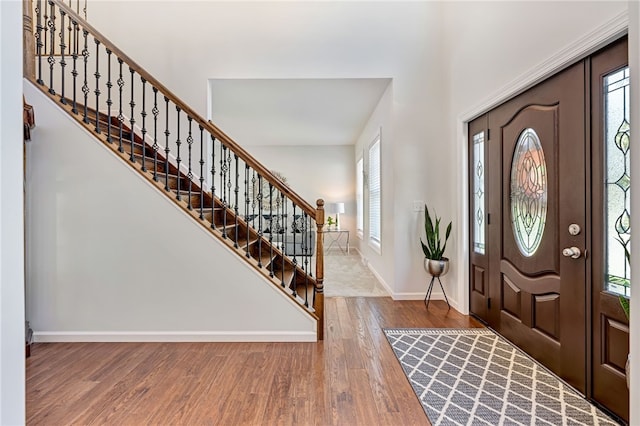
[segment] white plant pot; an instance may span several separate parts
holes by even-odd
[[[434,277],[439,277],[444,275],[448,272],[449,268],[449,259],[445,257],[440,260],[435,260],[424,258],[424,265],[425,271]]]

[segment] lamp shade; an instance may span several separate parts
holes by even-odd
[[[328,214],[340,214],[345,212],[345,203],[343,202],[339,202],[335,203],[327,203],[325,210]]]

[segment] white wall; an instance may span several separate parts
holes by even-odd
[[[0,48],[0,304],[0,425],[17,425],[25,423],[25,384],[24,269],[24,256],[23,185],[23,165],[22,154],[23,150],[21,94],[20,82],[22,78],[22,3],[17,1],[0,1],[0,40],[11,40],[11,43],[1,43]]]
[[[29,83],[25,83],[25,95],[38,113],[38,126],[29,145],[27,224],[28,235],[27,304],[35,338],[40,341],[81,340],[315,340],[315,322],[278,289],[186,215],[169,200],[81,128],[69,117]]]
[[[315,207],[317,198],[325,199],[325,209],[328,202],[345,202],[345,213],[340,215],[340,227],[350,230],[353,236],[355,232],[355,165],[352,146],[247,146],[249,153],[270,169],[282,173],[287,179],[287,183],[303,198]],[[326,216],[334,214],[325,213]]]
[[[393,248],[395,243],[394,226],[394,210],[393,203],[394,191],[393,187],[394,171],[393,143],[394,139],[393,112],[393,82],[391,82],[384,93],[374,111],[365,126],[354,147],[354,164],[362,156],[365,175],[368,175],[369,159],[369,147],[374,141],[378,134],[380,134],[381,153],[381,243],[380,253],[369,244],[369,225],[368,221],[369,201],[368,185],[365,180],[364,201],[363,205],[364,215],[364,226],[362,240],[357,236],[353,239],[354,246],[358,248],[365,261],[392,293],[394,292],[390,285],[394,282],[394,263]]]

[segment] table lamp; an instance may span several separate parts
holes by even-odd
[[[343,202],[337,202],[339,203],[334,203],[334,207],[336,215],[336,228],[340,230],[339,216],[341,213],[345,213],[345,203]]]

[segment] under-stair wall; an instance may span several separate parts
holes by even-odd
[[[223,244],[97,140],[29,82],[25,80],[24,93],[37,112],[37,127],[32,133],[32,141],[28,143],[27,190],[27,314],[38,341],[316,341],[316,321],[297,304]]]

